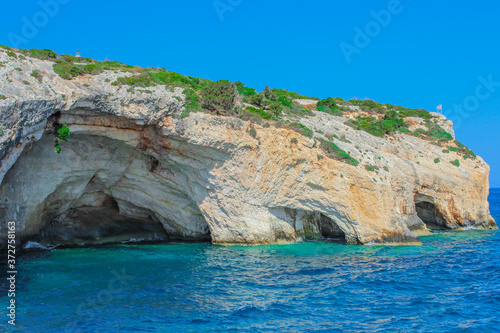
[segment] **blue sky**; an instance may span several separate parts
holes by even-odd
[[[411,107],[419,107],[434,111],[437,105],[443,104],[444,114],[456,122],[457,139],[483,157],[491,166],[490,184],[500,188],[500,156],[499,152],[500,102],[500,19],[500,1],[454,1],[407,0],[336,1],[328,0],[293,1],[273,0],[126,1],[115,2],[88,0],[24,0],[13,2],[3,2],[0,17],[0,44],[30,48],[49,48],[61,53],[73,53],[78,49],[86,56],[98,59],[108,58],[135,65],[162,67],[185,74],[216,80],[220,79],[239,80],[259,90],[268,85],[322,98],[329,96],[368,98],[383,102]]]

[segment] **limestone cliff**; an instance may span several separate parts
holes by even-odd
[[[9,56],[6,51],[0,51],[0,94],[6,97],[0,101],[0,225],[2,234],[6,234],[6,221],[16,221],[18,238],[48,243],[85,244],[124,240],[133,237],[178,240],[208,240],[220,244],[253,244],[295,241],[299,239],[340,238],[349,243],[419,243],[418,235],[425,235],[430,227],[456,229],[471,226],[478,228],[497,228],[487,206],[489,166],[480,158],[460,160],[460,167],[450,164],[459,157],[453,152],[443,154],[443,148],[414,136],[400,133],[382,138],[351,128],[344,118],[316,111],[310,116],[301,118],[300,122],[316,132],[311,139],[287,127],[264,126],[236,118],[199,112],[180,118],[186,99],[182,88],[151,87],[132,91],[126,87],[110,85],[120,76],[133,75],[112,71],[65,80],[55,74],[50,61]],[[328,157],[317,142],[327,134],[340,138],[335,143],[361,163],[356,166]],[[67,123],[71,130],[71,138],[63,144],[61,154],[54,153],[54,126]],[[442,117],[439,121],[452,132],[451,123]],[[417,119],[412,126],[419,126]]]

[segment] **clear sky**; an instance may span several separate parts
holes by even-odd
[[[298,1],[284,0],[182,0],[144,1],[48,0],[3,1],[0,16],[0,44],[29,48],[50,48],[59,53],[74,53],[78,48],[84,56],[99,59],[119,60],[132,65],[163,67],[183,74],[212,79],[238,80],[259,90],[268,85],[322,98],[330,96],[369,98],[382,102],[435,111],[436,105],[443,104],[443,113],[456,123],[457,139],[484,158],[491,167],[490,182],[493,187],[500,187],[500,62],[500,2],[491,0],[468,1],[394,0],[347,1],[321,0]]]

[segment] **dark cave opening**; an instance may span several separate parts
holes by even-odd
[[[342,243],[342,244],[346,243],[346,235],[338,225],[330,218],[322,214],[319,214],[319,225],[321,233],[322,238],[327,241],[332,242]]]
[[[437,207],[433,203],[426,201],[417,201],[415,204],[418,217],[425,223],[428,229],[433,230],[446,230],[451,229],[447,225],[446,221],[443,216],[439,211]]]
[[[94,244],[125,242],[132,240],[141,241],[166,241],[169,237],[164,227],[160,221],[152,215],[136,216],[128,216],[120,212],[118,203],[114,197],[101,192],[94,192],[92,195],[92,204],[75,205],[71,208],[62,214],[57,215],[48,212],[44,218],[46,222],[40,232],[30,239],[39,243],[52,244],[78,245],[79,243]]]
[[[347,242],[345,233],[333,219],[325,215],[320,212],[288,208],[284,207],[272,211],[273,214],[286,221],[294,227],[297,237],[301,237],[306,240],[311,240],[315,241],[320,240],[345,244]]]

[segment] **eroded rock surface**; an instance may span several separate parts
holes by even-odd
[[[53,71],[50,62],[35,59],[19,60],[0,52],[0,93],[8,98],[0,101],[0,183],[0,232],[6,234],[6,221],[16,221],[19,239],[62,244],[91,244],[137,237],[157,239],[207,241],[222,244],[253,244],[295,241],[299,239],[335,238],[351,243],[419,243],[418,237],[434,227],[454,229],[470,226],[481,228],[496,228],[487,203],[489,167],[481,158],[462,160],[460,168],[451,164],[457,157],[456,153],[443,154],[443,148],[409,135],[398,134],[393,137],[379,138],[347,126],[344,119],[320,112],[299,121],[316,131],[316,138],[321,138],[323,133],[338,136],[336,144],[361,163],[355,166],[327,157],[316,141],[287,128],[264,127],[234,118],[198,113],[179,119],[185,100],[181,87],[169,90],[162,86],[129,92],[127,88],[111,86],[110,82],[123,74],[110,71],[69,81],[61,79]],[[54,153],[54,125],[61,123],[71,126],[71,139],[63,144],[61,154]],[[42,73],[42,82],[29,75],[34,68]],[[440,122],[452,133],[451,123],[444,118]],[[377,171],[369,171],[364,165],[377,166]],[[251,128],[256,130],[257,136],[248,134]]]

